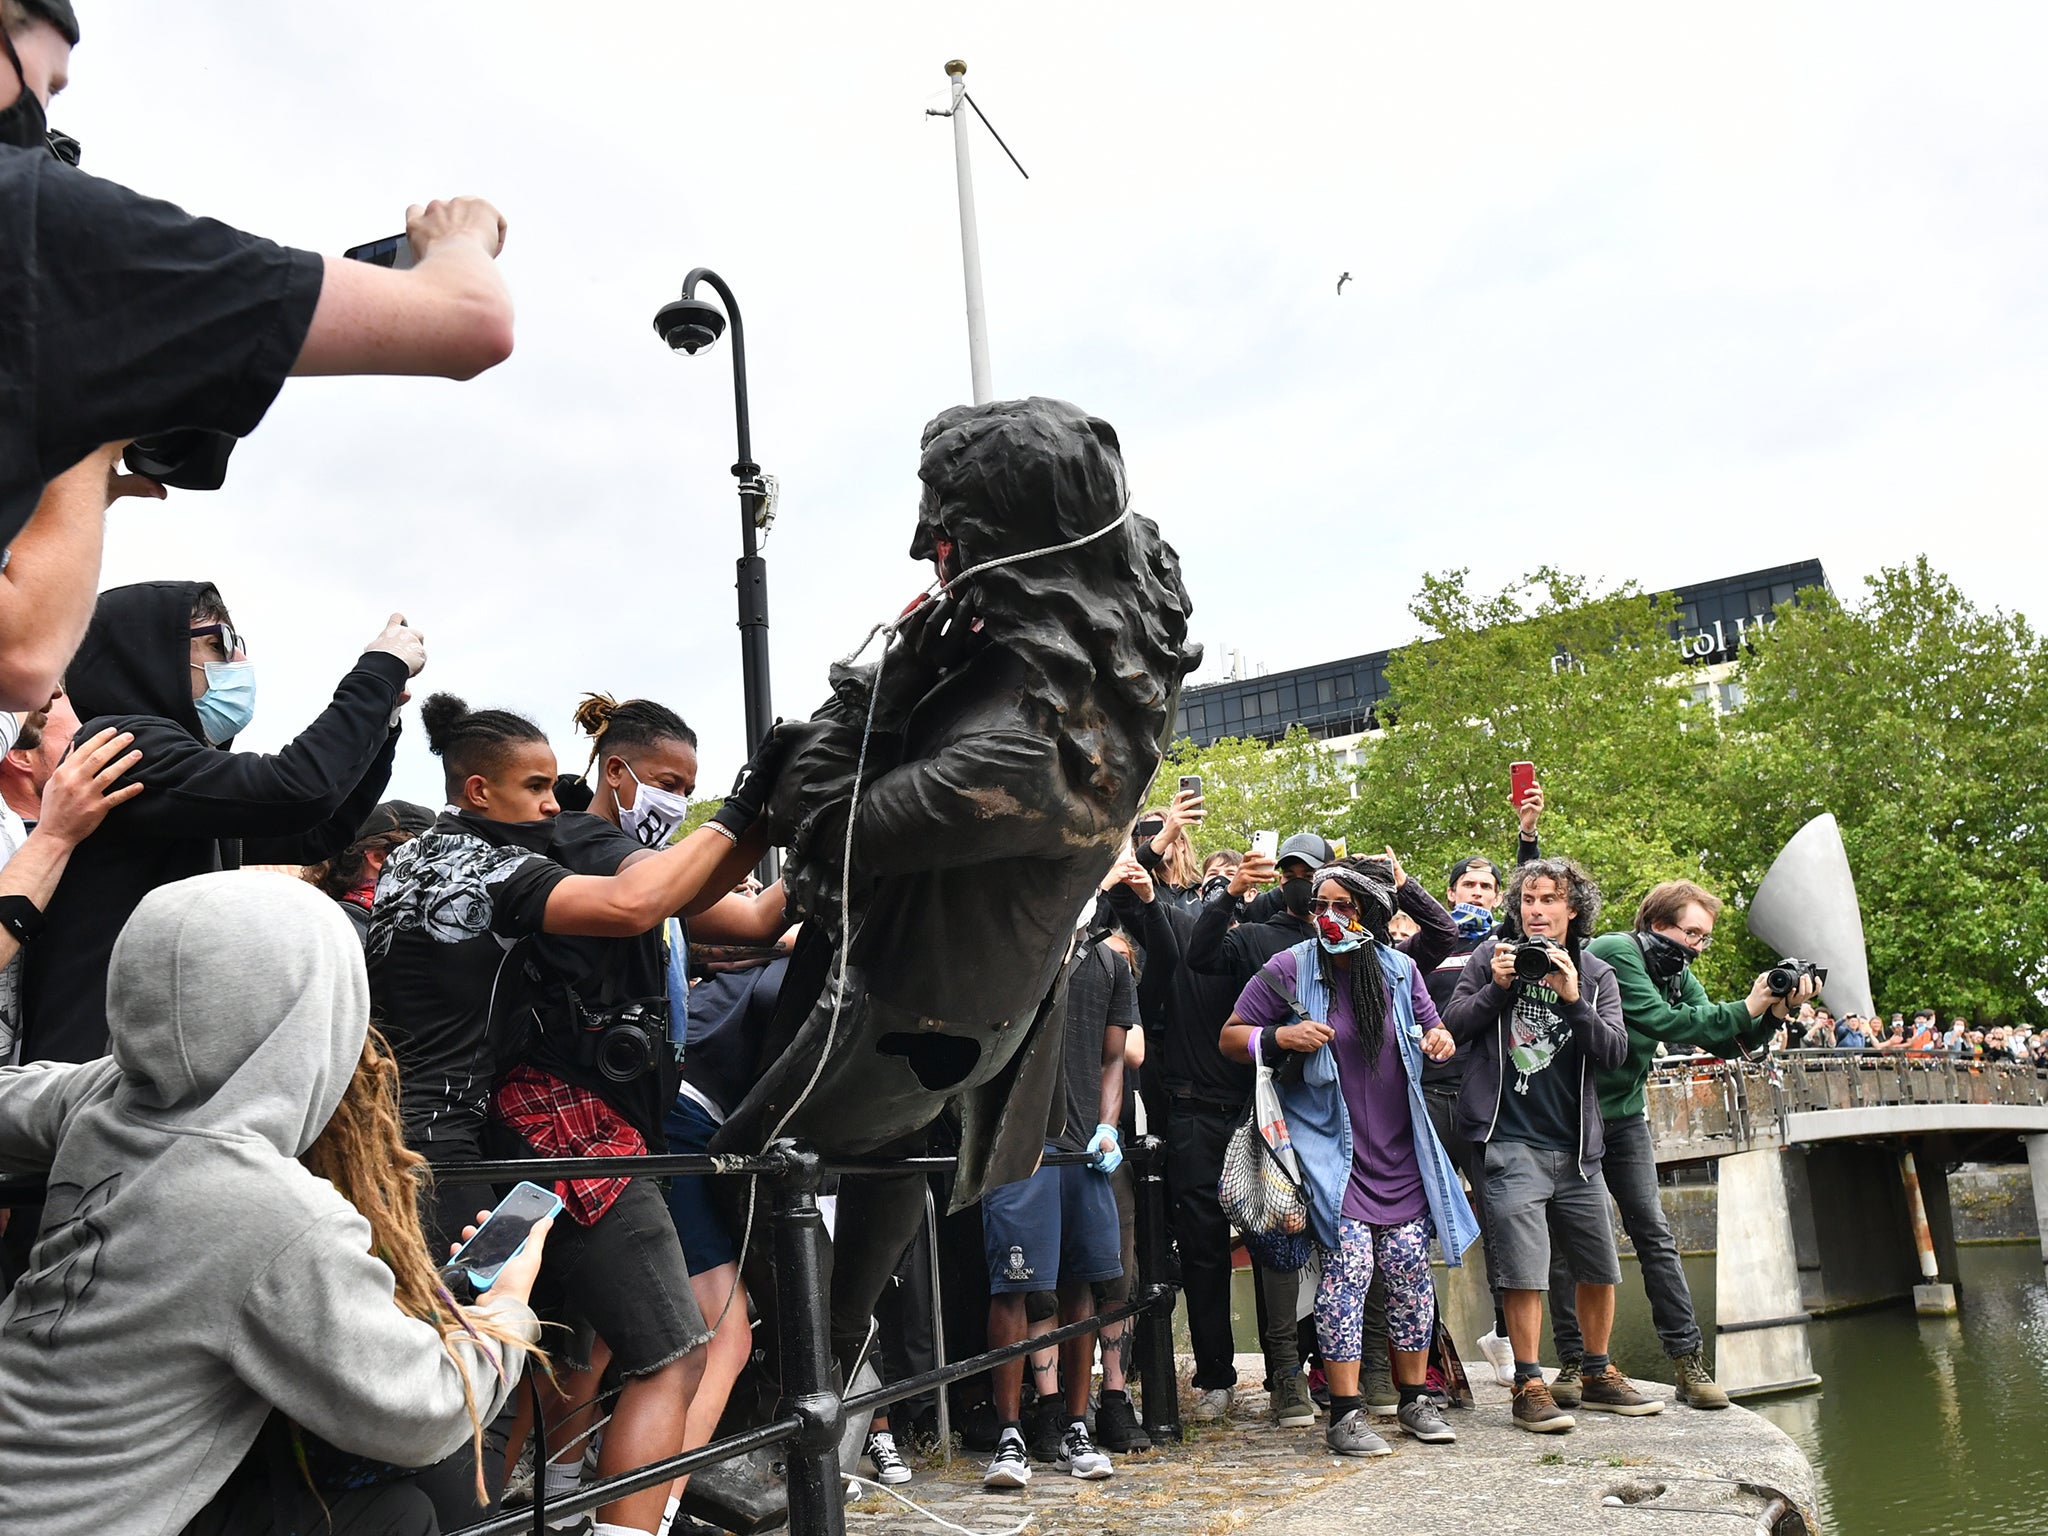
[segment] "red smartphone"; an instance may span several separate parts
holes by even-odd
[[[1517,761],[1510,764],[1512,804],[1518,809],[1523,805],[1536,782],[1535,765],[1527,761]]]

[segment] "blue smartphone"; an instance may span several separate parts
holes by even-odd
[[[505,1265],[521,1251],[534,1225],[559,1213],[564,1203],[553,1191],[529,1182],[521,1182],[508,1194],[467,1242],[452,1256],[446,1267],[463,1271],[479,1294],[491,1287]]]

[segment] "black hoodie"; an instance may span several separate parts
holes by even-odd
[[[107,1052],[106,976],[114,940],[144,895],[161,885],[243,863],[317,863],[346,847],[388,783],[398,731],[388,724],[408,679],[405,664],[387,653],[366,653],[342,680],[325,712],[276,755],[234,752],[207,744],[191,694],[189,634],[199,582],[154,582],[111,589],[100,596],[87,634],[67,671],[66,689],[81,720],[78,742],[109,725],[132,733],[143,758],[127,779],[145,785],[144,793],[111,812],[99,830],[76,850],[48,908],[48,928],[26,950],[22,1060],[90,1061]]]

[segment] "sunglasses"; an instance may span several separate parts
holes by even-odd
[[[1328,915],[1345,919],[1353,918],[1357,915],[1358,909],[1355,903],[1347,899],[1331,899],[1315,898],[1309,902],[1309,912],[1314,916]]]
[[[193,638],[216,638],[222,647],[225,658],[232,659],[239,650],[246,658],[248,651],[246,638],[224,621],[191,626],[189,633]]]

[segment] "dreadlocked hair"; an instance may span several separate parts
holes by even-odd
[[[1386,982],[1379,962],[1378,945],[1391,943],[1388,926],[1391,913],[1367,901],[1359,889],[1343,885],[1359,908],[1359,919],[1369,935],[1368,941],[1349,954],[1348,974],[1333,955],[1318,942],[1316,952],[1322,981],[1333,998],[1342,990],[1348,992],[1355,1025],[1369,1071],[1376,1074],[1385,1039],[1388,1002]],[[1339,861],[1336,868],[1355,872],[1392,887],[1392,869],[1385,857],[1351,856]]]
[[[399,1113],[399,1068],[379,1030],[370,1027],[356,1071],[327,1125],[300,1160],[310,1173],[325,1179],[368,1220],[372,1234],[371,1251],[392,1271],[395,1304],[403,1312],[436,1328],[451,1359],[460,1367],[478,1469],[478,1502],[489,1502],[483,1478],[483,1428],[466,1361],[456,1352],[458,1339],[477,1349],[485,1338],[529,1354],[545,1369],[546,1355],[503,1324],[459,1304],[441,1282],[420,1222],[420,1201],[432,1178],[426,1160],[406,1146]]]
[[[438,692],[428,697],[421,709],[421,719],[430,751],[444,760],[444,787],[450,800],[458,802],[464,781],[473,774],[491,775],[503,764],[512,745],[546,741],[545,735],[533,721],[514,712],[502,710],[472,711],[463,699],[445,692]]]
[[[597,764],[600,753],[636,746],[651,746],[670,739],[696,749],[699,737],[677,713],[656,702],[638,698],[619,703],[606,693],[587,692],[573,714],[575,727],[593,739],[588,769]]]

